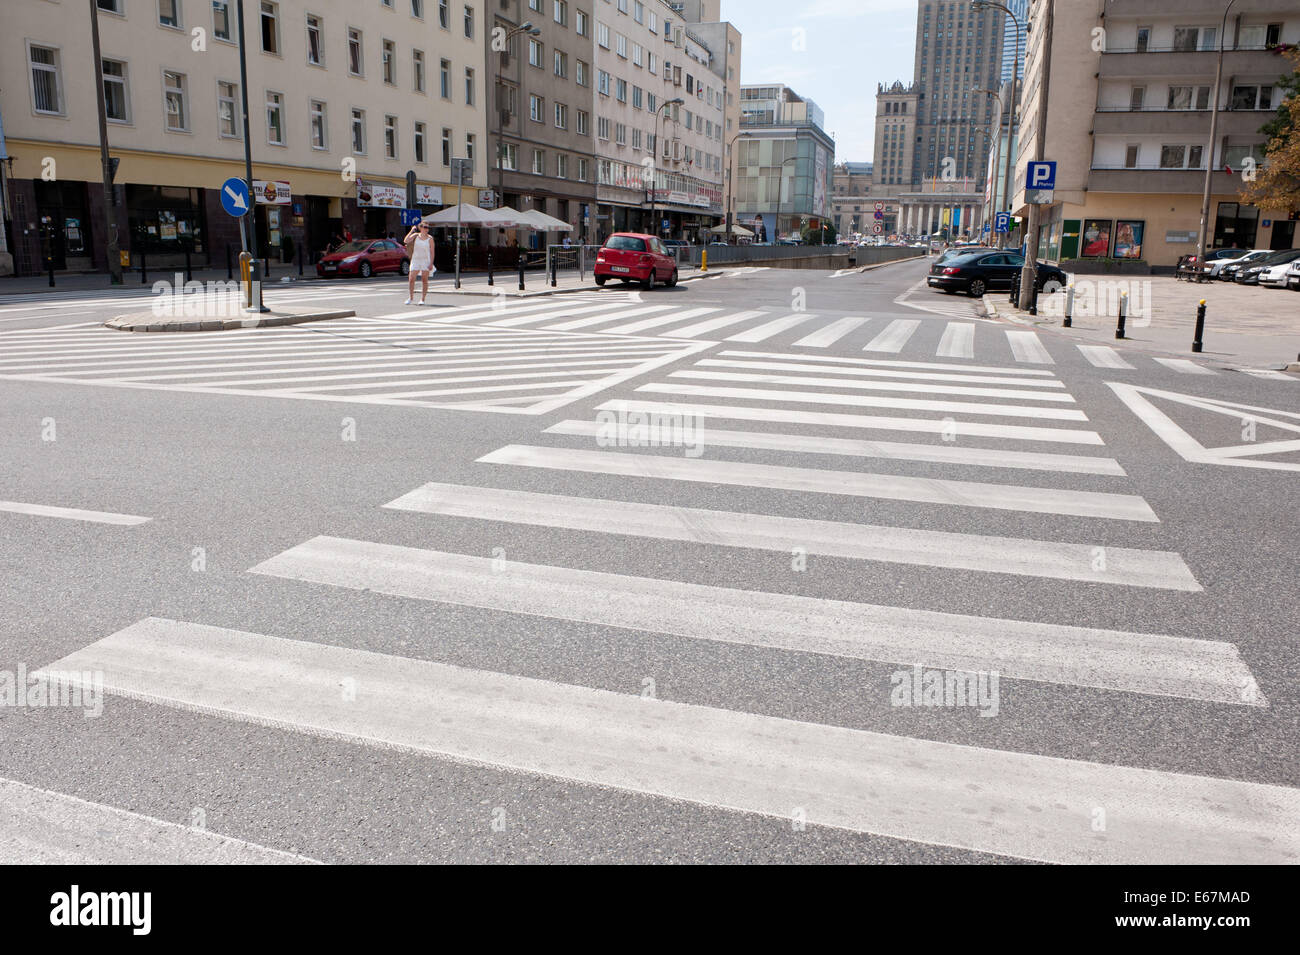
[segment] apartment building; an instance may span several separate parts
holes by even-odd
[[[596,0],[596,24],[594,109],[597,159],[598,236],[617,231],[642,231],[699,242],[722,215],[722,198],[725,108],[725,62],[665,0]]]
[[[1300,9],[1294,0],[1239,0],[1231,8],[1223,31],[1225,4],[1219,0],[1056,0],[1048,33],[1048,0],[1034,0],[1030,7],[1031,28],[1014,199],[1019,214],[1028,213],[1024,201],[1025,166],[1036,157],[1041,128],[1044,158],[1059,163],[1053,204],[1042,207],[1038,254],[1050,259],[1135,259],[1165,269],[1196,247],[1206,168],[1212,169],[1208,241],[1217,246],[1290,248],[1296,245],[1296,210],[1262,210],[1238,202],[1244,174],[1264,159],[1265,138],[1258,130],[1272,118],[1283,93],[1275,84],[1291,65],[1275,53],[1278,47],[1300,43]],[[1208,142],[1219,43],[1225,49],[1216,142]],[[1104,29],[1102,49],[1078,40]]]
[[[735,201],[733,184],[735,180],[737,159],[735,141],[740,132],[740,101],[739,94],[743,48],[743,34],[730,22],[721,20],[721,0],[691,0],[691,2],[670,2],[671,6],[690,24],[690,30],[703,40],[713,54],[713,68],[724,80],[723,176],[724,200],[724,217],[730,214],[730,221],[735,222]]]
[[[877,221],[874,217],[873,176],[873,164],[869,162],[844,162],[835,165],[832,176],[831,217],[837,232],[843,235],[858,233],[872,234],[873,228]]]
[[[282,249],[286,238],[310,252],[320,251],[335,233],[376,236],[399,231],[408,170],[416,173],[418,202],[428,213],[456,201],[451,179],[451,158],[473,158],[477,185],[487,176],[482,0],[245,0],[250,135],[257,200],[253,215],[261,248]],[[239,223],[223,211],[218,190],[225,179],[245,174],[237,17],[235,0],[97,0],[109,147],[119,164],[114,182],[121,246],[163,268],[190,252],[196,265],[224,263],[228,244],[239,248]],[[16,266],[20,272],[38,271],[47,247],[59,269],[104,269],[105,229],[90,12],[79,0],[7,0],[0,8],[0,99],[12,168],[6,171]]]
[[[512,209],[540,211],[570,224],[575,241],[585,236],[592,241],[597,233],[595,126],[594,114],[596,10],[604,0],[487,0],[496,30],[486,38],[487,60],[494,72],[495,96],[490,135],[494,141],[491,189]],[[517,238],[538,249],[561,240],[559,233],[524,232]],[[537,35],[521,28],[529,23]]]
[[[770,241],[801,235],[806,230],[818,231],[831,214],[831,176],[834,160],[835,141],[824,131],[824,113],[815,103],[783,85],[741,85],[741,137],[736,141],[737,165],[735,187],[738,222]]]

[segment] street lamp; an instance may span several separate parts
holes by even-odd
[[[650,178],[649,186],[650,200],[650,223],[653,235],[658,235],[660,231],[656,222],[655,194],[656,188],[656,178],[655,171],[657,164],[657,157],[655,161],[646,171]],[[661,153],[662,139],[662,120],[668,107],[684,105],[685,101],[680,96],[661,104],[656,111],[656,151]]]
[[[778,181],[778,200],[774,225],[774,236],[778,242],[780,237],[779,228],[779,219],[781,211],[784,177],[783,172]],[[782,168],[792,162],[798,162],[799,156],[790,157],[783,161]]]
[[[500,60],[498,58],[496,74],[495,93],[497,101],[498,121],[498,197],[495,206],[499,208],[504,205],[504,121],[505,111],[499,101],[501,86]],[[503,40],[504,47],[503,52],[509,53],[509,44],[514,37],[521,34],[527,34],[531,36],[540,36],[541,31],[529,21],[525,21],[518,26],[508,31]]]
[[[1004,185],[1004,200],[1007,206],[1007,212],[1011,211],[1011,193],[1013,158],[1011,146],[1016,117],[1018,86],[1018,75],[1021,59],[1021,41],[1026,32],[1019,18],[1006,5],[994,0],[971,0],[971,10],[982,10],[990,7],[1002,10],[1016,24],[1016,50],[1011,72],[1011,91],[1008,112],[1008,151]],[[1002,233],[1003,238],[999,240],[999,248],[1004,247],[1006,233]]]
[[[1205,155],[1206,170],[1204,180],[1202,205],[1197,248],[1196,275],[1198,283],[1204,281],[1205,273],[1204,269],[1211,191],[1211,179],[1215,168],[1214,155],[1217,136],[1217,126],[1220,103],[1220,89],[1222,81],[1224,50],[1224,37],[1229,11],[1237,0],[1229,0],[1223,14],[1223,20],[1219,35],[1216,71],[1208,146]]]
[[[727,170],[728,186],[726,216],[726,241],[730,244],[732,237],[732,205],[734,185],[734,176],[733,171],[736,165],[733,156],[733,148],[736,141],[740,138],[752,138],[752,134],[748,132],[739,132],[732,137],[728,145],[727,152],[728,166]]]

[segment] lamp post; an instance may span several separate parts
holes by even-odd
[[[972,0],[971,5],[972,10],[979,10],[989,7],[1000,9],[1016,24],[1016,47],[1015,60],[1011,72],[1011,90],[1008,114],[1007,160],[1003,193],[1008,212],[1011,212],[1011,191],[1013,162],[1012,141],[1016,117],[1018,86],[1018,75],[1021,58],[1022,38],[1025,34],[1024,26],[1019,19],[1006,5],[994,0]],[[1002,233],[1003,238],[999,240],[999,248],[1004,247],[1006,233]]]
[[[252,174],[251,141],[249,117],[246,43],[244,5],[243,0],[237,0],[237,26],[240,69],[240,85],[245,174],[246,184],[252,207],[241,219],[247,249],[251,255],[249,277],[251,295],[248,311],[261,313],[271,311],[262,302],[262,284],[258,274],[259,265],[255,215],[257,206]]]
[[[504,118],[506,111],[500,102],[501,79],[500,62],[498,58],[495,79],[495,94],[498,116],[498,139],[497,144],[498,166],[498,196],[495,207],[499,208],[505,205],[504,194],[504,155],[505,151],[504,134]],[[516,36],[523,34],[539,36],[542,32],[529,21],[525,21],[517,27],[506,32],[503,41],[503,51],[508,54],[510,41]]]
[[[651,234],[656,235],[661,231],[657,224],[655,203],[657,157],[655,161],[648,167],[643,175],[649,177],[650,211],[650,218]],[[665,111],[670,107],[684,105],[684,98],[678,97],[661,104],[656,110],[656,151],[661,153],[662,139],[662,121],[665,115]]]
[[[733,153],[734,144],[740,138],[752,138],[752,134],[747,132],[739,132],[732,137],[727,148],[728,167],[727,171],[728,185],[726,216],[726,232],[725,239],[730,245],[732,237],[732,203],[734,187],[734,170],[736,166]]]
[[[1224,37],[1229,12],[1237,0],[1229,0],[1225,8],[1219,38],[1209,140],[1205,156],[1206,168],[1197,246],[1196,275],[1198,283],[1204,281],[1204,270],[1212,180],[1212,175],[1215,168],[1214,156],[1217,136],[1217,127],[1224,58]]]
[[[783,187],[784,181],[784,173],[778,178],[778,199],[773,229],[776,241],[779,242],[780,237],[779,226],[779,219],[781,212]],[[799,156],[790,157],[783,161],[782,168],[792,162],[798,162]]]

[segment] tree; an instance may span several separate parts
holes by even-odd
[[[1253,181],[1248,181],[1240,196],[1241,202],[1253,204],[1264,209],[1290,211],[1300,209],[1300,48],[1290,47],[1281,52],[1297,66],[1297,70],[1278,83],[1286,92],[1277,116],[1259,131],[1269,137],[1265,152],[1266,162],[1259,168]]]

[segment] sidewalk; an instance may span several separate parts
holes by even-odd
[[[1236,285],[1220,282],[1196,284],[1165,277],[1112,278],[1104,276],[1076,276],[1076,310],[1071,328],[1063,328],[1065,292],[1040,296],[1037,317],[1010,305],[1008,292],[986,294],[982,301],[988,316],[1023,325],[1055,330],[1076,340],[1093,344],[1120,345],[1167,356],[1197,357],[1231,366],[1283,369],[1300,361],[1300,295],[1292,291]],[[1206,299],[1207,311],[1201,354],[1191,352],[1199,300]],[[1126,337],[1117,341],[1118,289],[1128,292],[1131,305],[1126,321]]]

